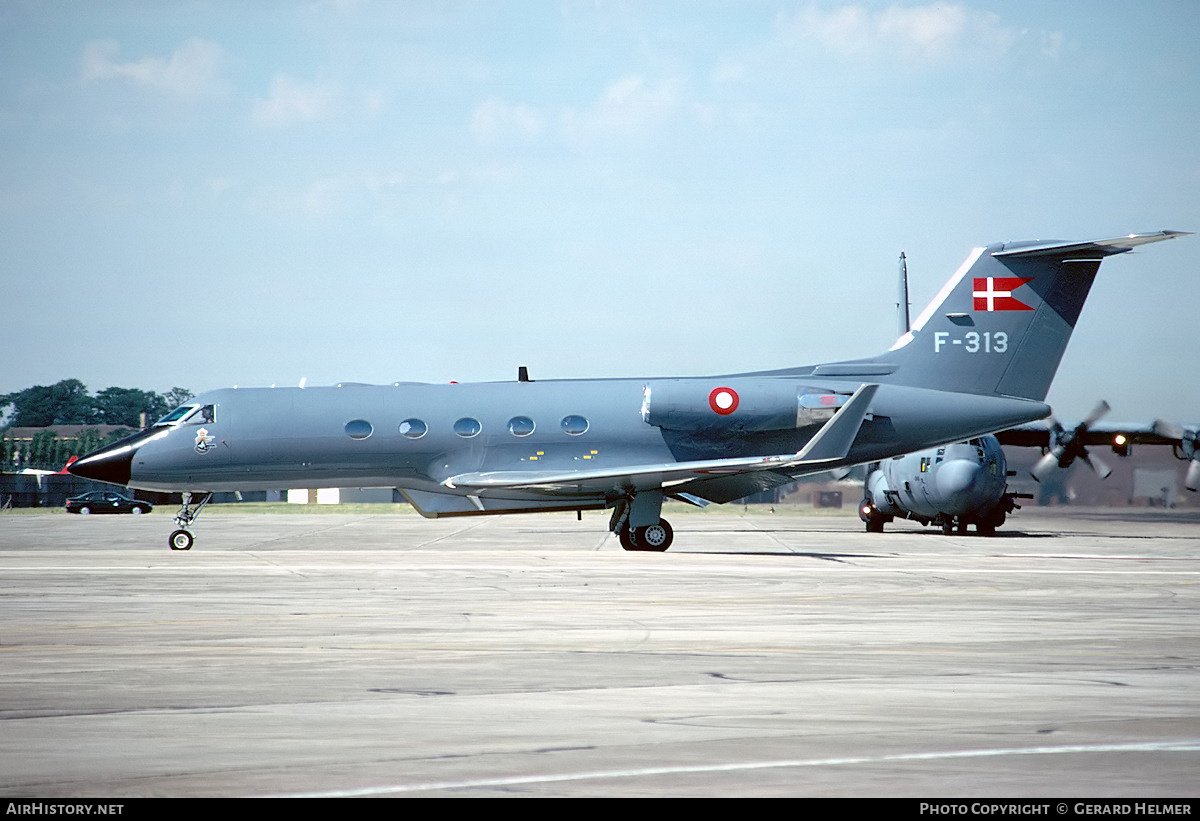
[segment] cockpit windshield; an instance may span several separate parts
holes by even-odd
[[[156,425],[168,425],[173,426],[181,424],[207,424],[215,421],[215,405],[200,405],[191,404],[178,407],[156,422]]]

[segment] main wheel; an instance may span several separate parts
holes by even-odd
[[[660,519],[659,523],[635,529],[633,540],[637,549],[648,551],[661,552],[666,551],[670,546],[673,540],[673,531],[666,519]]]
[[[186,530],[180,529],[173,532],[169,538],[169,545],[172,550],[190,550],[194,541],[191,533]]]

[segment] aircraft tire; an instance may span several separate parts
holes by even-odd
[[[623,549],[628,551],[665,552],[673,542],[673,531],[667,520],[661,519],[658,524],[635,528],[626,528],[618,532],[618,538]]]
[[[660,519],[657,525],[651,525],[639,528],[634,531],[634,537],[635,549],[656,552],[664,552],[669,548],[673,540],[673,531],[666,519]]]
[[[884,520],[882,516],[874,515],[869,515],[866,521],[866,532],[871,533],[880,533],[884,532]]]
[[[624,528],[618,532],[617,535],[622,548],[627,551],[633,551],[639,549],[633,539],[633,534],[629,528]]]
[[[183,551],[191,549],[194,540],[192,534],[186,530],[180,529],[173,532],[169,538],[169,545],[172,550],[179,550]]]

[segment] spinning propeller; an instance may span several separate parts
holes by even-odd
[[[1101,399],[1086,419],[1070,431],[1064,429],[1056,419],[1051,418],[1049,422],[1049,440],[1048,451],[1034,466],[1031,471],[1034,478],[1039,481],[1043,481],[1057,468],[1067,468],[1077,459],[1081,459],[1102,479],[1107,478],[1112,470],[1097,457],[1090,456],[1084,441],[1090,427],[1110,410],[1109,404]]]
[[[1200,446],[1197,442],[1198,431],[1194,429],[1186,429],[1181,426],[1161,420],[1156,420],[1153,427],[1155,433],[1168,439],[1178,440],[1174,446],[1176,458],[1190,460],[1185,480],[1185,487],[1192,491],[1200,490]]]

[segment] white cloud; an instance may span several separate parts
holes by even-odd
[[[365,175],[363,182],[369,192],[378,195],[401,188],[408,182],[407,175],[400,171],[394,170],[389,171],[369,172]]]
[[[653,85],[638,75],[627,75],[608,86],[596,103],[583,111],[569,110],[563,114],[563,124],[567,135],[578,138],[611,137],[635,138],[645,136],[671,119],[681,108],[681,84],[667,79]]]
[[[1003,54],[1025,33],[1003,25],[997,14],[969,8],[959,3],[939,3],[922,6],[890,6],[882,10],[875,10],[856,4],[827,9],[816,3],[811,3],[795,14],[779,18],[779,29],[785,38],[799,45],[814,45],[835,54],[856,57],[876,56],[899,57],[915,62],[937,61],[953,56]]]
[[[253,105],[252,120],[260,126],[276,128],[286,127],[299,123],[324,120],[331,116],[336,100],[336,95],[331,87],[321,83],[307,84],[283,74],[277,74],[271,81],[269,95],[266,99],[260,99]]]
[[[115,40],[92,41],[85,46],[81,61],[81,77],[86,82],[122,80],[141,86],[181,96],[193,97],[219,94],[225,91],[226,85],[219,74],[226,58],[220,46],[200,38],[190,38],[183,43],[167,58],[147,57],[137,61],[121,61],[119,57],[120,47]]]
[[[513,134],[525,138],[535,137],[544,130],[544,116],[532,106],[517,104],[511,104],[497,98],[492,98],[478,105],[472,114],[471,131],[481,142],[491,142],[506,134]]]
[[[233,178],[225,176],[213,177],[208,179],[205,184],[208,190],[215,196],[219,197],[227,191],[233,189],[238,185],[238,181]]]

